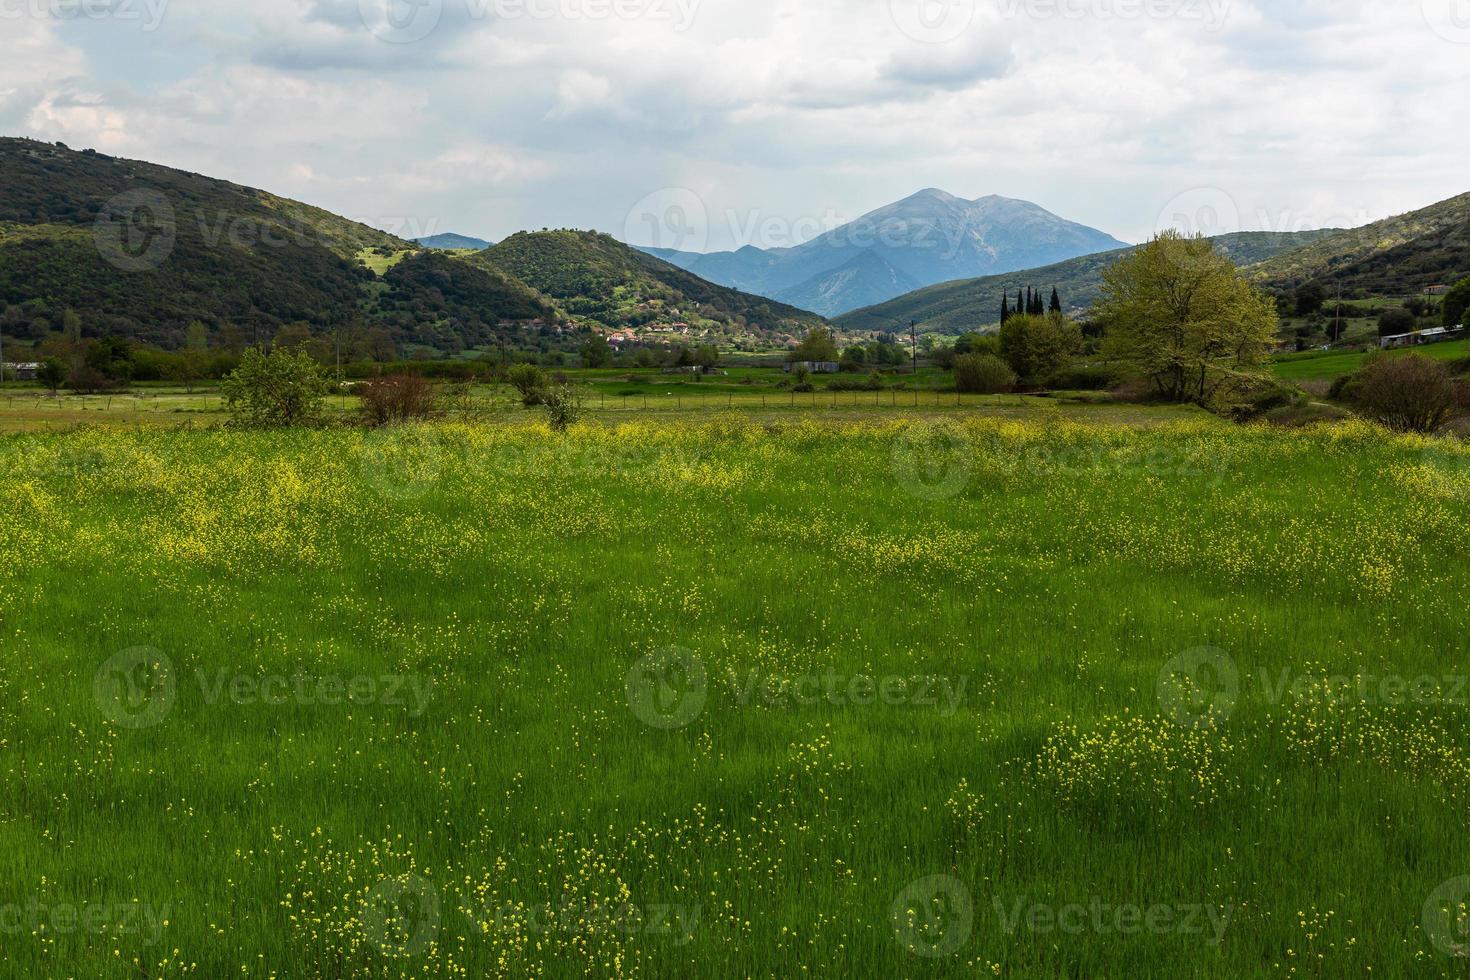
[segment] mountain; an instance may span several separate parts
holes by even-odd
[[[830,315],[843,313],[935,283],[1035,267],[1123,246],[1123,242],[1094,229],[1065,220],[1032,203],[992,195],[971,201],[934,189],[928,189],[863,216],[797,247],[764,250],[749,246],[734,252],[702,254],[650,249],[653,255],[710,280]]]
[[[575,332],[552,329],[568,320],[575,326],[681,323],[694,335],[770,331],[791,334],[824,321],[815,315],[711,283],[605,237],[581,233],[525,234],[487,250],[445,250],[428,247],[267,192],[166,167],[27,140],[0,138],[0,326],[9,337],[40,341],[77,315],[83,338],[111,334],[168,348],[181,346],[189,323],[201,320],[222,347],[271,338],[289,324],[303,323],[317,334],[333,332],[356,351],[420,347],[450,355],[474,347],[576,344]]]
[[[1129,247],[1072,259],[1062,263],[995,276],[963,280],[935,285],[837,318],[834,323],[842,329],[858,331],[891,330],[915,320],[925,329],[957,333],[998,322],[1002,294],[1012,297],[1029,286],[1039,288],[1048,296],[1051,288],[1057,288],[1066,307],[1080,309],[1090,306],[1100,293],[1103,272],[1135,249]],[[1336,234],[1336,230],[1293,233],[1237,233],[1212,238],[1218,250],[1245,267]]]
[[[451,233],[445,233],[432,236],[417,238],[412,241],[427,248],[445,250],[470,250],[479,251],[489,248],[493,243],[479,238]]]
[[[1307,247],[1271,258],[1248,270],[1253,280],[1282,291],[1313,281],[1335,292],[1340,284],[1345,296],[1400,295],[1419,292],[1425,286],[1453,283],[1470,274],[1470,194],[1465,194],[1413,212],[1321,238]]]
[[[486,262],[525,282],[557,302],[568,314],[595,320],[612,328],[690,322],[697,317],[717,323],[795,335],[824,321],[813,313],[708,281],[680,267],[622,243],[608,235],[589,231],[564,230],[516,234],[490,249],[465,260]]]

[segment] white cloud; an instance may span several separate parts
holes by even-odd
[[[1180,0],[1173,18],[1139,15],[1160,6],[1105,0],[977,0],[964,22],[914,20],[913,0],[701,0],[536,0],[443,0],[432,30],[412,44],[383,39],[385,21],[360,16],[358,0],[264,0],[252,7],[199,0],[173,7],[154,40],[133,24],[88,24],[123,52],[155,42],[195,46],[213,58],[177,77],[156,80],[127,71],[128,58],[89,58],[86,42],[41,19],[5,23],[5,59],[0,62],[0,121],[7,130],[138,156],[292,194],[359,216],[429,214],[466,232],[499,238],[521,227],[580,225],[620,232],[630,205],[659,187],[693,187],[713,214],[786,218],[858,213],[931,185],[971,197],[993,192],[1026,198],[1127,239],[1148,235],[1166,201],[1193,188],[1223,188],[1249,225],[1377,218],[1469,190],[1470,133],[1453,122],[1453,109],[1470,100],[1469,48],[1433,30],[1416,0],[1227,0]]]

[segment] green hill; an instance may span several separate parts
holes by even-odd
[[[614,328],[681,322],[696,326],[711,324],[764,332],[796,333],[824,322],[818,315],[708,281],[602,233],[568,230],[516,234],[482,253],[455,256],[458,260],[473,264],[485,263],[508,273],[555,300],[567,314]]]
[[[1018,291],[1034,286],[1048,293],[1057,287],[1066,308],[1087,309],[1097,298],[1101,289],[1103,272],[1132,251],[1132,247],[1084,256],[1049,266],[1007,274],[938,284],[838,318],[834,321],[841,329],[860,331],[892,330],[916,320],[923,329],[955,334],[998,322],[1002,294],[1014,298]],[[1217,248],[1244,266],[1310,243],[1334,232],[1311,231],[1298,233],[1239,233],[1213,238]]]
[[[1359,297],[1414,294],[1426,286],[1453,283],[1470,274],[1470,194],[1465,194],[1414,212],[1326,236],[1302,248],[1265,260],[1248,272],[1255,280],[1274,289],[1289,289],[1311,281],[1334,290],[1340,283],[1346,296]]]

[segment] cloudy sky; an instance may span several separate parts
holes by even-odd
[[[1133,242],[1164,226],[1274,230],[1362,224],[1470,191],[1470,130],[1460,117],[1470,100],[1470,0],[251,0],[0,0],[0,131],[162,163],[273,190],[409,236],[454,231],[496,239],[524,228],[590,226],[645,243],[699,249],[790,244],[928,186],[972,198],[993,193],[1025,199]]]

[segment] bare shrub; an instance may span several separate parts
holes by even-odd
[[[357,387],[365,419],[370,425],[379,426],[416,419],[431,418],[438,413],[437,394],[432,383],[420,376],[403,374],[387,376],[364,382]]]
[[[1364,412],[1394,430],[1408,432],[1430,432],[1440,427],[1452,414],[1456,403],[1456,392],[1451,374],[1443,363],[1418,354],[1375,360],[1359,374],[1355,399]]]

